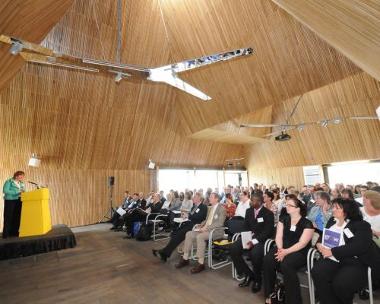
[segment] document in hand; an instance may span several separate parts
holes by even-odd
[[[245,232],[241,232],[241,237],[242,245],[243,249],[248,249],[247,243],[251,242],[252,240],[252,232],[250,231],[243,231]]]
[[[123,216],[126,212],[123,208],[119,207],[116,211],[120,216]]]
[[[342,235],[342,233],[340,233],[337,231],[332,230],[325,228],[324,228],[323,232],[322,241],[322,245],[328,248],[333,248],[339,246]]]

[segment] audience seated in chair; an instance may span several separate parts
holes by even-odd
[[[322,234],[324,228],[331,217],[332,215],[332,211],[330,199],[330,195],[326,192],[322,191],[318,191],[314,193],[315,201],[315,206],[311,208],[310,212],[308,214],[307,218],[312,222],[314,227],[319,234]]]
[[[338,246],[326,247],[322,244],[322,238],[321,236],[316,246],[324,258],[316,262],[311,272],[314,283],[316,288],[316,292],[321,304],[340,303],[344,304],[352,303],[355,292],[365,287],[367,283],[367,271],[368,267],[372,267],[372,274],[376,281],[380,275],[380,253],[379,249],[373,241],[371,228],[368,222],[364,221],[357,205],[353,200],[340,198],[333,200],[333,217],[327,223],[326,228],[340,234]]]
[[[201,223],[206,219],[207,213],[207,209],[208,209],[206,205],[202,204],[202,197],[200,193],[196,192],[193,198],[193,206],[187,218],[183,218],[184,222],[180,223],[179,227],[172,232],[171,237],[167,245],[163,248],[159,250],[153,249],[152,251],[155,256],[159,256],[164,263],[170,257],[172,253],[177,247],[180,244],[185,240],[186,233],[192,230],[194,226]]]
[[[244,223],[244,219],[246,214],[246,210],[250,208],[250,204],[251,202],[249,198],[249,193],[248,191],[244,191],[240,193],[239,198],[240,200],[237,206],[235,211],[235,215],[229,220],[225,223],[225,224],[228,229],[228,234],[229,234],[231,238],[234,234],[242,231]]]
[[[163,204],[161,201],[161,198],[159,193],[155,193],[153,197],[153,201],[152,202],[146,210],[142,209],[143,208],[137,207],[140,205],[136,205],[136,207],[130,210],[129,210],[124,219],[124,224],[126,228],[126,232],[127,234],[125,238],[129,238],[133,237],[132,232],[133,223],[136,222],[143,222],[145,221],[148,214],[153,213],[160,213],[161,208]]]
[[[261,272],[262,268],[264,253],[264,245],[266,240],[274,236],[274,214],[268,209],[263,206],[263,198],[261,194],[255,193],[251,195],[251,208],[247,209],[244,222],[243,231],[249,231],[253,233],[253,239],[246,245],[247,249],[243,249],[242,239],[240,238],[232,244],[230,252],[232,260],[239,276],[244,275],[244,281],[238,285],[241,287],[247,287],[253,280],[252,292],[257,293],[261,288],[262,280],[262,276]],[[243,253],[249,251],[253,268],[251,270],[243,258]]]
[[[263,194],[264,205],[263,206],[272,212],[274,216],[274,221],[276,226],[279,218],[278,209],[277,205],[273,202],[274,196],[273,192],[267,191]]]
[[[292,197],[287,199],[286,204],[286,210],[287,214],[281,217],[277,225],[277,230],[275,239],[276,247],[271,249],[268,254],[264,257],[264,292],[266,299],[266,303],[270,303],[270,297],[273,292],[276,279],[276,270],[280,270],[284,276],[285,293],[286,295],[285,300],[286,304],[297,304],[302,303],[299,280],[296,272],[307,264],[307,252],[311,245],[311,241],[314,231],[312,223],[306,217],[307,208],[305,204],[296,198]]]
[[[126,211],[130,210],[135,205],[135,201],[137,201],[138,197],[137,193],[134,193],[132,197],[129,195],[129,191],[125,191],[124,197],[124,201],[123,202],[117,209],[120,207]],[[122,226],[124,222],[124,218],[125,214],[122,217],[119,213],[115,212],[114,213],[111,219],[112,227],[109,229],[114,230],[118,230]]]
[[[189,265],[190,252],[193,244],[196,240],[196,255],[198,259],[197,264],[194,268],[191,269],[191,273],[198,273],[204,270],[205,268],[204,262],[205,256],[206,241],[210,240],[209,239],[209,234],[212,229],[223,227],[226,215],[225,209],[219,202],[219,195],[216,193],[211,193],[209,197],[209,202],[211,206],[209,209],[207,217],[205,221],[198,225],[193,226],[195,229],[186,233],[184,248],[184,254],[180,261],[176,266],[176,268],[181,268],[185,266]],[[213,234],[216,239],[223,237],[225,231],[221,230]]]

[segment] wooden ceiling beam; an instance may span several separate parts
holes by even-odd
[[[373,0],[357,0],[353,1],[337,0],[324,0],[320,1],[308,0],[271,0],[286,11],[295,18],[314,32],[320,37],[351,60],[362,69],[378,80],[380,80],[380,61],[379,57],[380,51],[380,8],[379,1]]]
[[[21,38],[34,43],[40,43],[53,27],[61,18],[66,12],[72,4],[74,0],[62,0],[58,1],[54,0],[3,0],[0,4],[0,33],[6,34],[12,36]],[[0,90],[6,85],[22,67],[25,61],[19,56],[14,56],[9,53],[9,46],[1,45],[0,48]]]

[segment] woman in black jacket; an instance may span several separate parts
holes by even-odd
[[[347,304],[352,303],[355,292],[363,288],[367,283],[367,270],[368,266],[372,267],[374,270],[379,267],[380,259],[380,253],[372,239],[372,232],[369,224],[363,220],[360,210],[354,200],[349,200],[341,198],[333,199],[333,216],[328,222],[325,230],[329,229],[329,235],[335,234],[335,242],[322,245],[322,237],[319,239],[316,246],[324,258],[319,260],[313,268],[311,273],[316,287],[316,291],[321,304]]]

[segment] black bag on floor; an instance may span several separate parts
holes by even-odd
[[[271,303],[274,304],[284,304],[285,302],[285,289],[283,283],[278,280],[276,281],[274,292],[270,295]]]
[[[144,224],[146,223],[142,224],[138,232],[135,237],[137,241],[147,241],[151,239],[151,237],[153,230],[153,224],[149,223],[150,224]]]

